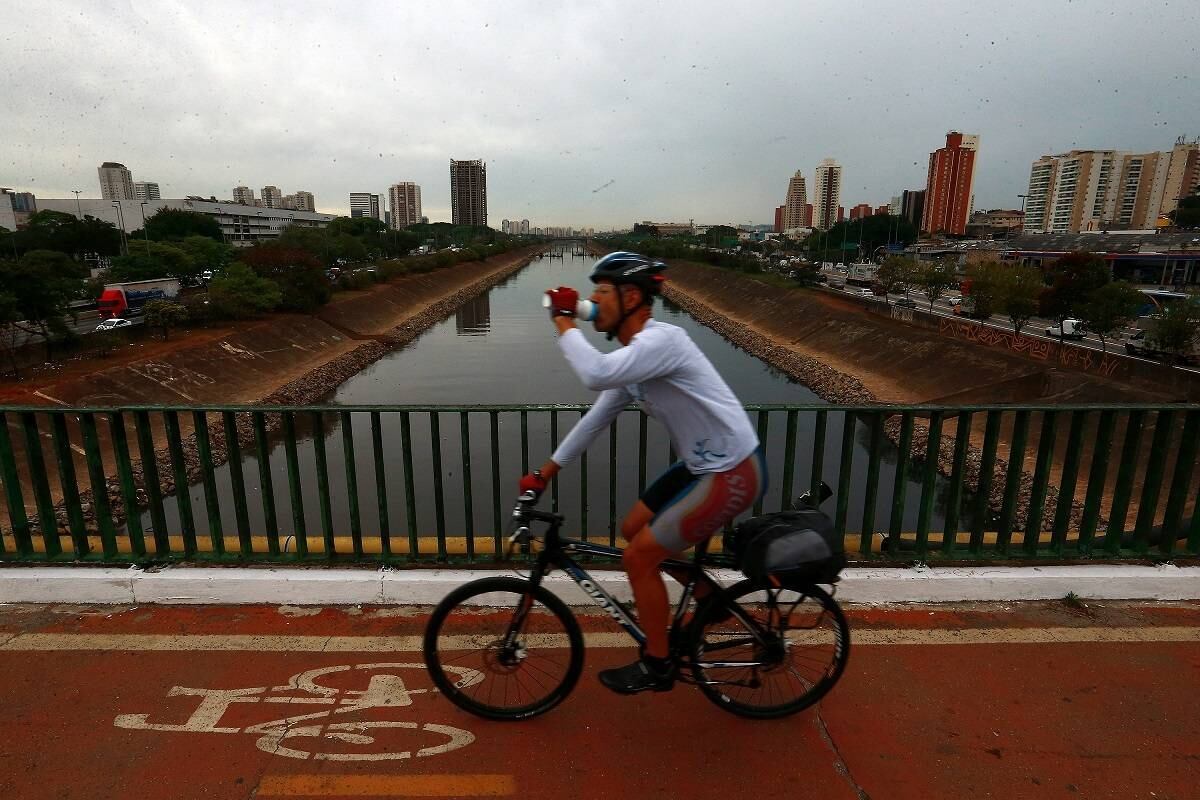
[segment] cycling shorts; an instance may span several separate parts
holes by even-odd
[[[671,466],[644,491],[640,499],[654,514],[649,526],[657,543],[670,552],[681,553],[710,537],[739,514],[750,508],[765,494],[767,487],[767,471],[762,451],[760,447],[736,466],[723,472],[692,474],[681,461]]]

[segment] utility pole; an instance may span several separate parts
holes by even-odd
[[[145,212],[146,201],[140,201],[140,208],[143,221],[143,232],[145,240],[147,257],[150,258],[150,243],[148,237],[148,235]]]
[[[76,197],[77,207],[77,212],[78,218],[82,221],[83,217],[81,209],[80,198],[81,190],[72,190]]]
[[[112,205],[117,209],[118,225],[120,231],[122,247],[122,255],[128,255],[128,245],[126,236],[125,223],[123,215],[122,200],[113,200]]]

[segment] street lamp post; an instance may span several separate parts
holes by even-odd
[[[146,201],[141,201],[139,205],[143,221],[143,232],[145,240],[147,257],[150,257],[150,250],[145,212]]]
[[[82,213],[81,208],[80,198],[81,190],[72,190],[76,197],[77,207],[77,215],[82,222],[83,217]]]
[[[112,205],[117,209],[118,225],[120,230],[122,247],[122,255],[128,255],[128,245],[126,236],[125,223],[123,215],[122,200],[113,200]]]

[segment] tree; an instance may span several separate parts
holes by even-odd
[[[1079,316],[1079,310],[1088,300],[1091,293],[1108,283],[1111,278],[1111,270],[1104,260],[1090,252],[1079,251],[1065,255],[1050,264],[1046,270],[1045,281],[1050,284],[1042,293],[1039,299],[1039,312],[1044,316],[1056,319],[1060,322],[1068,317]]]
[[[1097,335],[1102,342],[1102,350],[1106,353],[1106,338],[1135,318],[1144,297],[1136,288],[1126,282],[1111,282],[1091,292],[1086,302],[1078,307],[1078,314],[1086,329]]]
[[[890,256],[880,266],[876,273],[875,279],[888,295],[902,290],[907,295],[918,273],[918,265],[913,259],[900,256]]]
[[[87,268],[60,252],[36,250],[25,254],[17,261],[0,261],[0,287],[16,301],[16,312],[21,319],[13,323],[25,331],[45,337],[49,356],[52,337],[70,335],[64,319],[71,302],[79,298],[84,291],[88,274]]]
[[[937,260],[918,265],[915,283],[920,287],[922,292],[929,300],[929,308],[932,313],[934,303],[950,289],[958,285],[959,281],[956,268],[952,262]]]
[[[195,260],[183,249],[175,244],[154,241],[131,244],[131,254],[112,259],[112,264],[108,272],[108,280],[113,281],[132,281],[171,277],[186,281],[194,280],[199,273],[199,268]]]
[[[1019,336],[1022,328],[1038,312],[1038,300],[1044,288],[1042,272],[1036,267],[1015,265],[1006,269],[1002,282],[1003,309],[1014,328],[1014,332]]]
[[[884,214],[834,224],[828,231],[812,234],[804,243],[814,260],[829,261],[829,252],[844,253],[856,251],[860,257],[868,256],[882,247],[911,244],[918,239],[918,231],[907,219]]]
[[[997,262],[989,261],[969,266],[966,271],[967,282],[965,291],[970,299],[973,310],[970,315],[983,320],[1002,308],[1005,295],[1005,273],[1010,268]]]
[[[180,303],[167,300],[153,300],[145,304],[144,309],[145,324],[150,327],[160,329],[164,340],[169,339],[169,328],[182,326],[188,320],[188,309]]]
[[[25,228],[11,233],[2,253],[6,255],[15,251],[23,254],[35,250],[46,250],[59,252],[78,257],[88,254],[107,256],[118,255],[121,250],[121,234],[115,225],[88,215],[82,220],[71,214],[47,210],[34,213]]]
[[[1154,320],[1146,335],[1147,343],[1151,349],[1165,352],[1171,355],[1173,363],[1180,363],[1188,360],[1193,356],[1200,333],[1200,305],[1189,300],[1172,303],[1166,306],[1161,315]]]
[[[23,331],[16,325],[23,320],[15,294],[5,291],[0,291],[0,347],[7,356],[11,366],[11,374],[16,378],[19,373],[15,354],[17,349],[24,338]]]
[[[1177,227],[1192,228],[1200,227],[1200,192],[1179,201],[1177,209],[1173,210],[1168,216]]]
[[[290,310],[311,312],[328,301],[332,293],[321,262],[309,251],[282,243],[269,243],[259,245],[244,251],[240,255],[239,260],[254,271],[258,276],[274,281],[282,292],[280,307]]]
[[[817,284],[821,274],[820,268],[816,264],[809,262],[803,262],[792,269],[791,279],[801,286],[813,286]]]
[[[273,309],[279,305],[281,297],[280,287],[272,281],[258,276],[248,266],[236,261],[210,283],[208,293],[215,313],[235,319],[247,318]]]
[[[177,241],[193,235],[203,236],[224,243],[224,237],[218,222],[211,216],[181,209],[162,208],[146,220],[145,231],[149,238],[156,241]],[[131,240],[141,233],[136,232],[130,236]]]
[[[727,245],[731,239],[736,244],[739,232],[736,228],[724,225],[716,225],[707,229],[705,236],[705,244],[710,247],[723,247]]]
[[[177,246],[191,258],[197,271],[222,269],[233,260],[234,251],[233,247],[204,236],[193,235],[184,238],[178,242]]]

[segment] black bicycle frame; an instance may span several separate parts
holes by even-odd
[[[532,519],[550,524],[543,538],[544,548],[539,554],[530,578],[532,584],[537,587],[553,567],[558,567],[566,574],[640,645],[646,642],[646,634],[620,603],[590,576],[569,554],[579,554],[620,560],[622,556],[621,549],[558,536],[564,517],[523,507],[519,512],[521,522]],[[698,544],[693,561],[666,559],[659,567],[660,571],[686,571],[690,574],[672,621],[671,632],[677,631],[698,582],[704,582],[715,592],[723,588],[706,573],[700,563],[707,550],[707,541]]]

